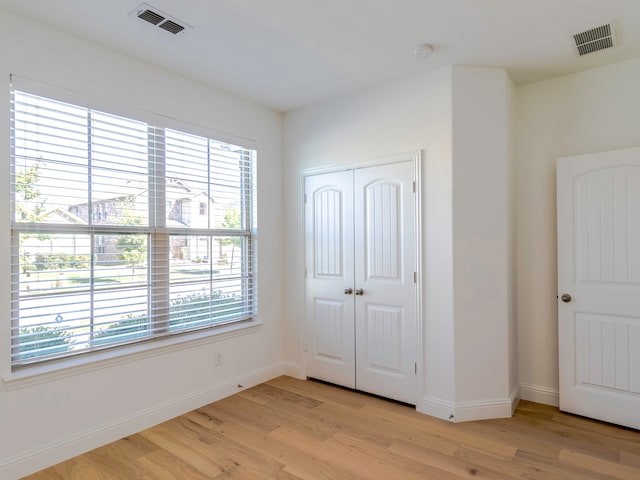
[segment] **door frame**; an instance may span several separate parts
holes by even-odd
[[[348,164],[331,165],[322,167],[313,167],[300,170],[298,184],[298,215],[299,237],[298,242],[300,249],[298,279],[302,287],[302,297],[297,302],[297,309],[299,313],[299,343],[300,375],[302,379],[307,379],[307,360],[306,356],[307,328],[308,322],[305,305],[307,292],[306,287],[306,246],[305,223],[305,181],[308,176],[346,171],[412,161],[414,166],[415,190],[414,200],[415,204],[415,236],[416,294],[415,299],[417,336],[416,343],[416,355],[417,367],[416,376],[415,403],[416,407],[422,398],[423,386],[423,368],[424,358],[423,347],[424,341],[423,337],[422,292],[422,185],[422,150],[377,157],[365,161]]]

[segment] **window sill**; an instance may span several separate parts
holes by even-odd
[[[228,325],[215,329],[199,331],[151,342],[124,346],[92,353],[83,354],[70,358],[43,364],[25,367],[4,376],[2,380],[7,390],[15,390],[68,377],[86,373],[185,349],[189,349],[195,346],[213,343],[231,338],[256,332],[261,326],[261,322],[254,320],[249,322]]]

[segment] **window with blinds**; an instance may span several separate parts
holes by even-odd
[[[12,249],[11,295],[12,365],[18,367],[47,360],[251,319],[256,314],[255,239],[252,233],[255,220],[255,150],[39,96],[13,89],[11,102],[12,220],[11,227]]]

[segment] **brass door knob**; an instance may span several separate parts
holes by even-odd
[[[565,303],[567,303],[571,302],[572,298],[570,294],[569,294],[566,293],[561,296],[561,300]]]
[[[362,296],[364,293],[363,289],[360,288],[355,290],[355,295]]]
[[[353,289],[351,288],[345,288],[344,290],[344,294],[349,295],[351,295],[353,293]]]

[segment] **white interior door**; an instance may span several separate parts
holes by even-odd
[[[355,286],[357,293],[363,292],[356,297],[356,383],[358,389],[409,403],[415,403],[416,393],[416,346],[417,338],[415,273],[416,269],[415,240],[415,205],[413,188],[414,174],[413,161],[357,170],[354,173],[355,211]]]
[[[350,171],[311,176],[305,178],[305,205],[306,305],[307,330],[306,335],[307,375],[351,388],[355,388],[355,370],[354,303],[353,286],[354,282],[353,243],[353,175]]]
[[[617,151],[559,159],[557,166],[558,216],[558,265],[560,384],[560,410],[640,429],[640,148]]]
[[[417,319],[414,273],[416,269],[414,175],[414,162],[405,162],[384,166],[310,176],[305,179],[306,305],[307,330],[305,344],[308,376],[410,403],[416,403],[416,383]]]

